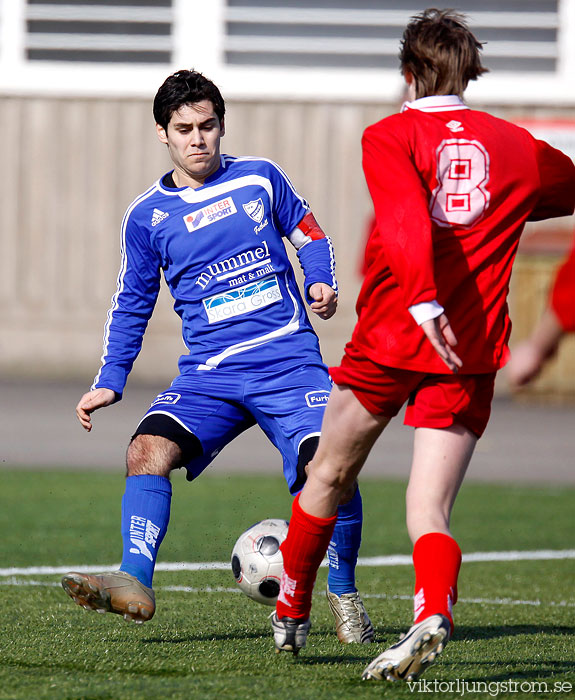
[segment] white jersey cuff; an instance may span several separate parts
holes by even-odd
[[[435,300],[416,304],[408,308],[409,311],[418,325],[420,325],[426,321],[436,318],[444,312],[444,308]]]

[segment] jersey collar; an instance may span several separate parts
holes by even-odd
[[[469,109],[458,95],[435,95],[417,99],[411,102],[406,102],[402,105],[401,112],[409,110],[417,110],[427,112],[435,112],[452,111],[465,109]]]

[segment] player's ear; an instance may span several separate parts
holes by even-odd
[[[165,129],[160,124],[156,123],[156,129],[158,138],[162,143],[167,144],[168,142],[167,134]]]
[[[223,117],[220,122],[220,136],[224,136],[225,134],[225,122]]]
[[[404,70],[403,75],[406,85],[406,97],[407,101],[412,101],[416,99],[416,82],[414,77],[410,70]]]

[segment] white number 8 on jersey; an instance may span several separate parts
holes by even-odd
[[[462,139],[443,140],[437,150],[437,168],[436,175],[438,184],[433,193],[430,205],[431,219],[441,227],[455,226],[470,227],[476,223],[484,214],[489,205],[490,195],[486,187],[489,180],[489,154],[480,142]]]

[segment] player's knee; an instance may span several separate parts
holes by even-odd
[[[354,497],[358,481],[343,468],[328,461],[317,454],[317,450],[319,442],[319,436],[313,436],[308,438],[300,445],[297,468],[297,478],[291,488],[291,494],[296,493],[302,489],[312,469],[314,470],[316,476],[325,488],[336,491],[341,494],[340,505],[347,503]]]
[[[308,470],[309,476],[313,475],[314,479],[321,484],[324,489],[337,492],[342,500],[349,494],[349,501],[353,497],[355,478],[345,469],[335,464],[316,458],[310,463]]]
[[[126,476],[149,475],[168,476],[171,470],[182,466],[182,452],[178,445],[163,437],[154,435],[139,434],[134,437],[129,446],[126,455]]]

